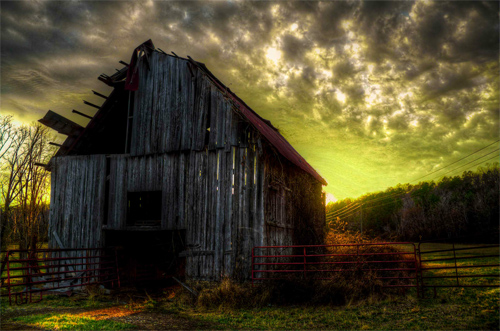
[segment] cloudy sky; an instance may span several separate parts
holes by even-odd
[[[1,1],[1,114],[13,114],[17,122],[29,122],[41,118],[49,108],[84,125],[86,120],[70,113],[73,108],[93,115],[94,110],[82,104],[82,98],[99,104],[103,100],[91,95],[91,89],[106,93],[111,90],[96,78],[101,73],[111,74],[121,67],[119,60],[129,62],[132,49],[151,37],[156,47],[206,63],[209,69],[262,116],[270,120],[292,144],[330,183],[324,190],[338,198],[354,197],[415,179],[463,157],[499,139],[499,2],[439,2],[426,1],[408,2],[348,1],[326,2],[254,2],[232,1],[203,2],[53,1]],[[484,152],[494,151],[499,146],[495,143]]]

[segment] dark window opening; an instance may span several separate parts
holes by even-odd
[[[161,222],[162,191],[151,191],[147,192],[128,192],[127,197],[127,225],[132,226],[159,226]]]

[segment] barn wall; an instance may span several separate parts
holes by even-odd
[[[162,54],[158,52],[153,52],[150,58],[150,69],[144,60],[140,61],[139,78],[139,90],[135,92],[133,108],[133,122],[131,130],[131,143],[130,154],[134,156],[139,155],[191,150],[202,151],[207,145],[209,150],[224,148],[229,152],[230,146],[238,145],[238,128],[240,121],[231,109],[231,105],[224,97],[223,93],[210,83],[202,72],[185,60]]]
[[[325,223],[325,206],[322,198],[322,185],[309,174],[292,165],[289,161],[276,154],[273,155],[272,147],[268,145],[269,155],[264,161],[265,171],[264,189],[265,237],[265,246],[322,244],[324,237],[323,230]]]
[[[53,157],[53,169],[51,175],[51,199],[49,229],[49,247],[59,248],[53,234],[55,230],[65,248],[77,248],[98,247],[102,245],[101,226],[104,214],[106,167],[106,158],[102,155],[94,155],[90,156]]]
[[[106,229],[126,230],[127,192],[153,191],[162,190],[162,211],[161,230],[186,230],[187,260],[186,271],[189,276],[204,279],[219,279],[221,275],[233,275],[240,277],[248,277],[251,264],[251,247],[263,244],[264,219],[263,208],[263,183],[264,179],[263,166],[255,144],[248,148],[233,147],[227,152],[223,150],[181,152],[137,157],[118,155],[109,157],[109,205]]]

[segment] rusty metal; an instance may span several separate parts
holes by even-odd
[[[1,296],[8,296],[11,305],[14,297],[16,303],[33,303],[33,294],[39,295],[39,301],[43,299],[44,294],[55,291],[61,293],[71,294],[73,289],[82,289],[86,286],[98,284],[109,284],[113,286],[115,281],[120,285],[119,276],[117,272],[117,256],[112,251],[100,248],[84,248],[80,249],[57,249],[9,250],[5,252],[5,259],[6,275],[1,274],[1,280],[7,282],[2,288]]]
[[[381,243],[353,244],[323,245],[297,245],[275,246],[257,246],[252,249],[252,267],[251,276],[252,284],[267,280],[290,279],[279,275],[286,275],[290,277],[301,275],[302,279],[330,280],[334,279],[332,274],[346,272],[358,271],[363,272],[373,272],[375,279],[379,280],[384,288],[416,288],[418,293],[420,292],[419,277],[419,266],[416,248],[413,243],[405,242],[392,243],[388,242]],[[369,248],[376,246],[388,248],[389,252],[365,252]],[[340,249],[348,250],[353,252],[339,254],[334,252]],[[411,249],[401,249],[402,244]],[[335,253],[324,253],[329,250]],[[274,255],[268,251],[275,251]],[[403,257],[398,259],[398,255]]]

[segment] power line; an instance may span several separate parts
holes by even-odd
[[[355,209],[351,210],[351,212],[340,213],[344,215],[338,215],[338,217],[340,217],[344,218],[349,217],[357,213],[354,211],[362,207],[368,209],[374,208],[380,206],[388,205],[389,204],[395,203],[398,201],[392,201],[380,204],[370,205],[369,204],[371,201],[368,202],[363,204],[361,204]],[[337,217],[330,217],[326,219],[328,220],[327,221],[335,218]],[[408,193],[407,191],[405,194]]]
[[[472,153],[464,157],[445,166],[441,168],[429,173],[410,182],[411,183],[412,183],[430,175],[446,168],[456,163],[465,159],[474,154],[478,153],[479,151],[483,150],[492,145],[496,143],[500,142],[500,140],[498,140],[494,142]]]
[[[353,201],[351,202],[345,206],[337,210],[333,211],[326,212],[328,213],[326,214],[330,214],[338,212],[343,210],[353,205],[353,204],[357,204],[355,203],[357,202]]]
[[[357,207],[354,208],[350,210],[347,210],[343,212],[333,215],[330,215],[326,218],[327,220],[335,218],[341,216],[345,215],[344,214],[353,212],[358,209],[362,206],[362,204],[358,204]]]
[[[394,198],[399,197],[405,195],[410,192],[394,192],[390,194],[385,196],[369,200],[363,203],[360,203],[363,205],[371,203],[377,201],[389,198]],[[337,213],[331,213],[327,214],[327,219],[335,218],[335,217],[339,215],[344,214],[351,210],[347,210]],[[358,208],[354,209],[352,210],[357,210]]]
[[[372,206],[363,206],[363,209],[372,209],[378,207],[380,207],[386,205],[388,205],[396,202],[394,201],[386,203],[380,204],[379,204]],[[355,212],[351,213],[343,216],[341,217],[344,218],[344,219],[352,216],[356,214],[357,213],[353,213]]]
[[[350,205],[338,210],[334,212],[327,213],[326,215],[328,216],[332,216],[338,214],[343,213],[352,209],[358,205],[360,203],[358,202],[354,202],[350,204]],[[346,207],[350,207],[348,208],[346,210]]]
[[[404,195],[410,192],[392,192],[390,194],[372,199],[365,202],[365,203],[369,203],[393,197],[396,197]],[[337,214],[345,213],[342,210],[354,204],[358,204],[361,202],[353,201],[348,205],[338,210],[333,211],[326,213],[326,217],[334,216]],[[348,208],[351,209],[353,208]]]
[[[398,197],[406,194],[410,192],[405,192],[397,193],[395,192],[388,195],[370,200],[365,203],[361,203],[354,201],[338,210],[333,211],[326,213],[326,220],[330,220],[342,216],[343,218],[352,216],[356,210],[364,206],[365,204],[393,197]],[[431,172],[412,181],[409,184],[419,180],[432,174],[442,170],[467,158],[487,148],[496,143],[500,142],[500,140],[498,140],[470,154],[441,168]],[[499,150],[499,148],[469,162],[430,180],[438,178],[456,170],[462,167],[472,163],[478,160]],[[488,159],[470,167],[471,168],[475,166],[488,161],[496,157],[495,155],[494,157]],[[371,206],[366,208],[372,208]],[[348,214],[348,216],[344,215]]]
[[[391,204],[396,202],[397,201],[393,201],[385,203],[372,205],[367,205],[368,203],[374,201],[372,200],[366,203],[362,204],[357,208],[354,210],[356,210],[362,207],[365,209],[371,209]],[[489,158],[486,160],[481,161],[463,170],[464,171],[474,167],[488,161],[498,157],[500,157],[500,154]],[[464,166],[474,162],[478,160],[499,150],[500,150],[500,149],[498,149],[494,151],[486,154],[476,159],[453,170],[448,172],[451,172]],[[356,214],[353,209],[350,213],[348,212],[341,213],[341,218],[348,218]],[[327,220],[331,220],[335,218],[333,217],[329,219]],[[403,194],[410,193],[408,192],[407,192]]]
[[[486,154],[474,160],[456,168],[443,174],[433,179],[438,178],[445,175],[446,174],[454,171],[460,168],[476,161],[488,155],[498,151],[500,150],[500,148],[496,150]],[[484,160],[466,169],[462,170],[463,171],[467,170],[490,160],[499,156],[500,155],[496,155],[486,160]]]

